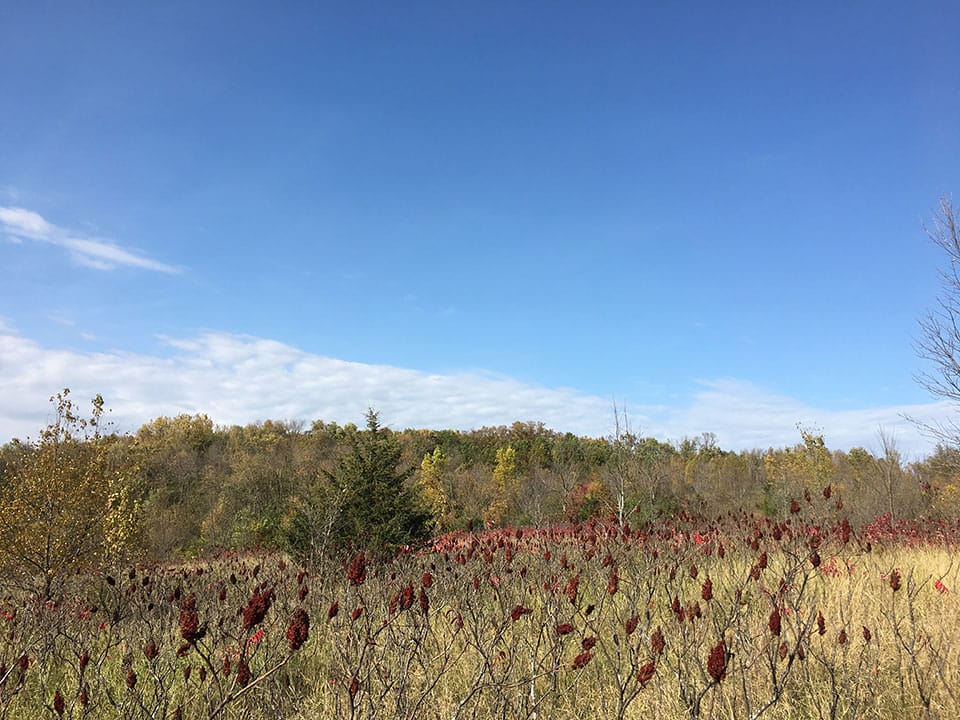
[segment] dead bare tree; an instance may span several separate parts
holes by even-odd
[[[904,476],[900,453],[898,449],[895,436],[881,426],[876,433],[880,446],[880,453],[877,457],[876,466],[877,478],[879,487],[877,489],[882,496],[882,502],[885,510],[893,518],[897,517],[898,513],[897,497],[903,483]]]
[[[635,474],[637,437],[631,430],[629,419],[626,408],[619,409],[614,401],[615,432],[610,441],[613,449],[612,478],[612,492],[615,506],[614,511],[620,526],[625,523],[627,511],[627,497],[628,489],[632,484]]]
[[[931,241],[945,253],[948,263],[940,272],[941,291],[936,308],[929,311],[919,322],[921,334],[915,343],[919,356],[932,364],[932,370],[921,372],[917,377],[918,382],[934,396],[960,405],[960,220],[957,209],[949,198],[943,197],[933,218],[933,225],[923,228]],[[960,446],[960,422],[950,421],[945,423],[917,423],[939,442],[952,446]]]

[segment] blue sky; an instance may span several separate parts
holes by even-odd
[[[49,418],[48,395],[67,385],[79,399],[101,392],[124,429],[162,414],[205,412],[221,424],[297,418],[359,422],[371,403],[391,427],[476,427],[528,419],[579,433],[604,436],[613,430],[613,402],[627,409],[633,429],[668,441],[712,431],[728,449],[796,443],[797,423],[822,430],[830,447],[876,446],[881,425],[914,457],[932,448],[901,415],[946,419],[952,411],[918,386],[917,319],[935,303],[940,258],[921,232],[942,195],[960,192],[960,49],[956,3],[596,3],[230,3],[7,2],[0,6],[0,439],[31,435]]]

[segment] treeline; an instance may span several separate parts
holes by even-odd
[[[719,448],[710,434],[672,444],[623,432],[609,438],[587,438],[551,430],[536,422],[467,431],[377,430],[380,438],[396,447],[399,476],[413,503],[427,514],[432,533],[475,527],[512,525],[526,526],[599,517],[640,524],[679,511],[716,515],[741,509],[772,517],[788,514],[792,504],[829,490],[838,513],[862,523],[884,514],[902,517],[953,515],[960,511],[960,490],[955,476],[960,459],[956,450],[941,448],[922,462],[906,465],[892,446],[879,456],[862,449],[831,451],[818,434],[803,432],[796,447],[732,453]],[[317,553],[336,540],[337,520],[346,489],[335,481],[338,467],[368,429],[319,421],[310,424],[268,421],[245,426],[218,427],[205,415],[156,418],[131,435],[100,437],[102,472],[110,475],[110,503],[123,503],[125,523],[120,530],[135,537],[141,555],[157,558],[184,556],[220,549],[271,547]],[[8,484],[17,456],[37,447],[14,442],[0,448],[0,486]],[[373,516],[385,512],[372,497],[366,510]]]

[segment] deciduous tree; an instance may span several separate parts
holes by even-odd
[[[425,454],[420,467],[420,487],[425,502],[432,515],[435,528],[442,531],[449,529],[449,503],[446,491],[443,486],[443,475],[447,459],[441,447],[437,445],[432,453]]]
[[[946,262],[945,267],[940,271],[941,289],[936,308],[929,311],[920,321],[921,334],[916,343],[918,354],[933,365],[931,369],[919,375],[918,380],[934,396],[960,405],[960,266],[960,221],[957,210],[950,199],[945,197],[940,200],[939,210],[934,214],[932,227],[924,228],[930,240],[943,252]],[[924,427],[940,440],[953,446],[960,446],[960,424],[956,421],[950,421],[944,424],[931,425],[926,423]]]
[[[127,488],[125,475],[110,460],[109,451],[116,438],[101,435],[100,428],[104,405],[102,396],[94,397],[91,417],[82,419],[66,388],[50,399],[55,405],[55,417],[35,442],[17,442],[5,468],[0,494],[0,568],[9,575],[17,575],[38,582],[38,588],[44,597],[50,597],[58,581],[67,573],[96,564],[122,552],[134,536],[136,507]]]

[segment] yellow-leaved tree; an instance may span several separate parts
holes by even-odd
[[[496,526],[501,524],[506,516],[511,505],[515,506],[516,496],[519,489],[519,480],[517,472],[517,458],[515,449],[508,445],[496,449],[496,464],[493,470],[493,498],[483,514],[483,519],[488,526]]]
[[[450,523],[449,501],[443,485],[443,475],[447,460],[446,456],[438,444],[432,453],[425,454],[420,467],[420,480],[421,494],[432,516],[435,532],[443,532],[449,529]]]
[[[66,389],[49,399],[55,404],[55,417],[34,442],[15,441],[8,446],[0,486],[0,570],[8,577],[25,579],[46,598],[51,597],[56,585],[66,574],[95,565],[123,552],[135,533],[136,504],[111,454],[117,438],[101,436],[100,427],[104,404],[101,396],[94,397],[91,418],[81,418]]]

